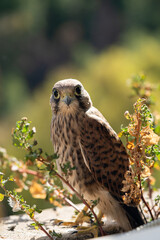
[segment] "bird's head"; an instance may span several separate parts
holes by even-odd
[[[86,90],[85,90],[83,86],[78,80],[72,79],[67,79],[59,81],[53,86],[52,93],[50,100],[51,107],[54,114],[63,113],[61,114],[73,113],[81,111],[87,112],[86,111],[91,107],[92,103],[90,97]]]

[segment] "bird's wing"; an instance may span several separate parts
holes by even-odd
[[[93,175],[94,179],[102,186],[106,189],[114,196],[119,199],[121,199],[122,193],[121,191],[122,187],[122,182],[124,178],[124,175],[129,165],[128,157],[125,149],[121,141],[116,134],[109,124],[102,115],[97,109],[92,107],[91,109],[86,112],[84,117],[80,121],[79,126],[80,124],[80,145],[84,161],[89,170]]]

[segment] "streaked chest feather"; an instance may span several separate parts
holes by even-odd
[[[60,116],[53,119],[52,126],[52,135],[54,148],[59,158],[57,160],[57,166],[60,173],[62,173],[61,167],[63,167],[68,161],[70,164],[70,166],[75,168],[66,178],[68,179],[72,186],[76,188],[79,192],[84,191],[92,191],[92,189],[91,184],[95,185],[95,182],[90,172],[84,162],[79,142],[79,134],[78,121],[76,117],[77,116],[68,115],[67,118],[64,116]],[[87,188],[89,187],[90,189]]]
[[[64,157],[64,152],[65,152],[70,155],[72,155],[75,148],[77,148],[79,139],[79,134],[78,127],[76,119],[76,116],[74,116],[71,114],[69,114],[66,116],[60,114],[55,118],[53,119],[52,126],[52,133],[53,143],[55,150],[59,157]]]

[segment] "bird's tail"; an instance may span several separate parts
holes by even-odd
[[[140,226],[144,224],[144,220],[142,218],[141,214],[138,209],[137,207],[129,206],[128,206],[124,204],[122,205],[123,209],[124,209],[129,221],[132,228],[133,229]]]

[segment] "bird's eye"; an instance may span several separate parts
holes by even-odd
[[[53,92],[54,99],[59,99],[60,97],[59,91],[56,89],[54,89]]]
[[[80,96],[81,94],[81,87],[80,86],[76,86],[75,89],[75,94],[76,96]]]

